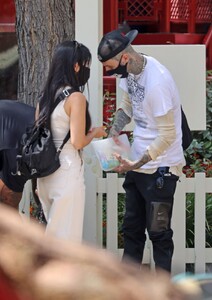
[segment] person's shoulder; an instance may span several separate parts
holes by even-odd
[[[86,99],[84,95],[79,91],[73,91],[75,92],[71,93],[71,95],[67,97],[67,102],[71,102],[70,103],[74,101],[74,102],[77,101],[85,101]]]
[[[79,91],[75,91],[70,95],[68,96],[66,100],[64,105],[66,113],[69,115],[70,115],[72,109],[75,107],[80,105],[85,106],[86,100],[85,96],[80,92]]]

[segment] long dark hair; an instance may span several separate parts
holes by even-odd
[[[59,88],[63,88],[67,86],[71,87],[76,91],[84,92],[85,85],[81,84],[84,83],[84,72],[85,68],[83,67],[90,65],[91,59],[91,54],[88,48],[82,44],[81,44],[76,41],[65,41],[58,45],[55,50],[50,67],[49,72],[45,86],[39,104],[39,111],[40,109],[39,117],[36,124],[45,124],[50,126],[50,117],[52,112],[55,107],[55,95]],[[86,110],[86,135],[91,125],[91,120],[90,115],[88,109],[88,103],[87,101]],[[76,73],[74,67],[77,62],[80,68],[78,73]]]

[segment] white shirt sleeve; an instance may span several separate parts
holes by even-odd
[[[158,131],[158,136],[147,148],[148,152],[151,157],[153,161],[154,160],[159,156],[173,143],[176,138],[176,133],[174,119],[174,115],[173,110],[170,110],[166,115],[159,117],[156,118],[156,120]]]

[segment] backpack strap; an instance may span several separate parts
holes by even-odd
[[[55,103],[56,105],[61,101],[65,99],[65,98],[69,96],[74,92],[76,91],[75,89],[68,87],[64,89],[63,90],[58,96],[56,99]]]
[[[71,95],[74,91],[77,91],[72,88],[68,87],[69,88],[65,88],[58,96],[55,101],[55,107],[63,100],[67,97]],[[68,140],[70,137],[70,130],[69,130],[63,141],[61,145],[57,150],[58,154],[61,152],[65,144]]]

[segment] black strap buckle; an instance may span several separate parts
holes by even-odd
[[[70,88],[67,88],[62,91],[65,97],[68,97],[70,95],[69,90],[70,92]]]

